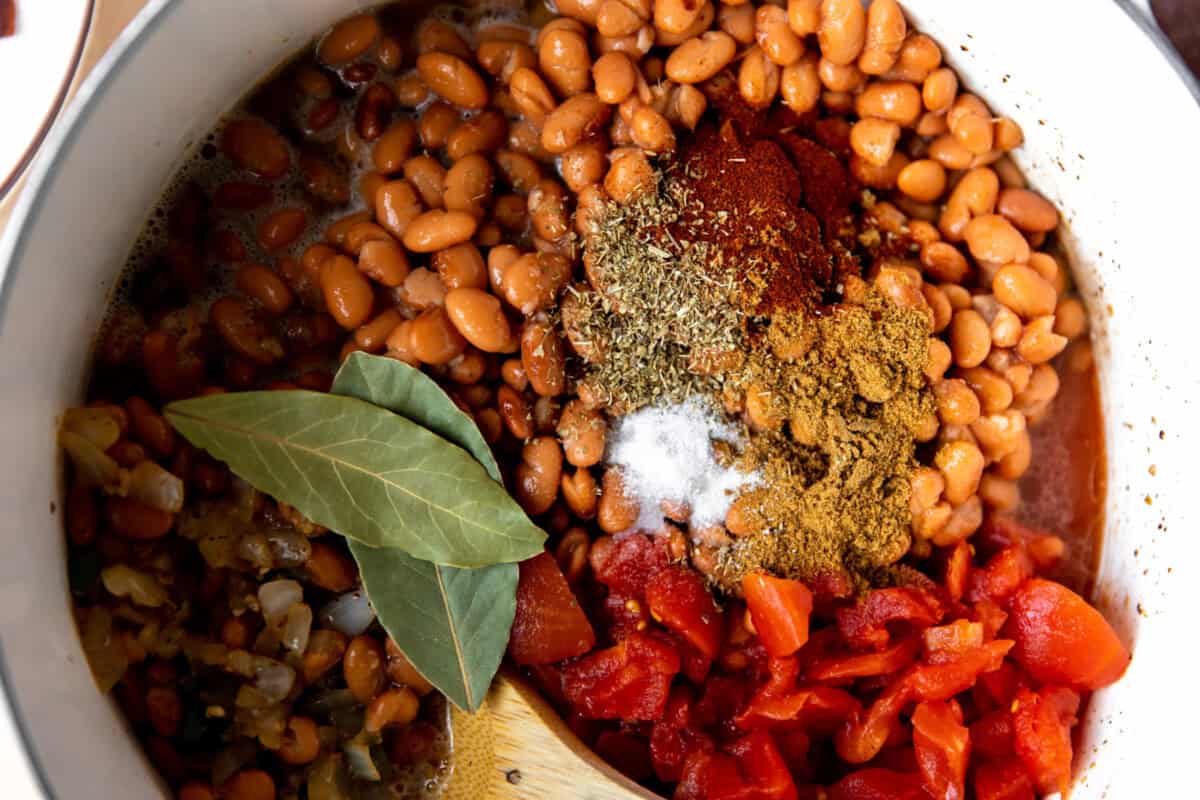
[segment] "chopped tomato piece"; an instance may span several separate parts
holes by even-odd
[[[944,612],[941,601],[930,591],[912,587],[895,587],[874,590],[854,605],[840,609],[837,614],[838,626],[847,642],[852,646],[864,649],[881,649],[887,646],[890,635],[886,625],[903,622],[922,629],[938,623]]]
[[[979,649],[984,643],[984,630],[982,624],[962,619],[944,625],[927,628],[922,635],[928,662],[932,664],[942,663],[959,658],[972,651]]]
[[[642,599],[650,577],[667,566],[669,561],[665,540],[641,534],[630,534],[611,538],[603,538],[594,543],[589,553],[589,561],[597,580],[609,588],[613,593],[627,597]]]
[[[1015,640],[1014,657],[1039,682],[1094,690],[1110,685],[1123,675],[1131,655],[1104,617],[1080,596],[1061,584],[1049,580],[1031,579],[1014,594],[1005,633]]]
[[[724,635],[724,616],[715,603],[702,577],[692,569],[681,566],[671,566],[655,573],[646,588],[645,593],[651,614],[655,620],[679,634],[710,660],[719,654]]]
[[[1033,575],[1033,564],[1022,545],[1011,545],[993,556],[984,567],[972,571],[969,577],[966,595],[967,601],[991,600],[1003,608],[1007,608],[1008,601],[1022,584]]]
[[[964,800],[966,775],[971,743],[969,730],[962,724],[962,712],[951,702],[925,702],[917,705],[912,716],[914,750],[926,792],[935,800]]]
[[[899,718],[904,707],[910,702],[911,694],[906,682],[902,680],[889,686],[865,712],[855,711],[836,732],[834,742],[837,753],[845,761],[851,764],[866,763],[877,756],[900,723]]]
[[[674,641],[681,658],[681,671],[685,678],[698,687],[704,684],[713,663],[712,658],[706,655],[680,636],[676,635]]]
[[[546,552],[519,564],[520,575],[516,593],[516,612],[510,635],[509,653],[516,662],[523,665],[546,664],[581,655],[592,649],[596,642],[594,631],[554,558]]]
[[[1032,781],[1022,763],[1014,758],[998,762],[986,762],[977,766],[975,770],[974,785],[977,800],[1035,800]]]
[[[640,781],[649,778],[654,772],[652,767],[648,741],[623,731],[605,730],[599,734],[594,749],[605,761],[633,780]]]
[[[1029,684],[1028,678],[1021,671],[1019,667],[1010,660],[1006,660],[997,670],[981,674],[972,690],[976,706],[981,710],[998,708],[1009,709],[1018,689]]]
[[[694,706],[692,719],[694,723],[703,726],[716,727],[739,714],[751,696],[751,687],[746,681],[738,677],[718,675],[711,678],[704,684],[702,696]]]
[[[995,638],[1003,627],[1008,617],[1007,612],[998,605],[990,600],[985,599],[974,603],[971,609],[971,618],[982,625],[984,639],[989,641]]]
[[[1005,758],[1014,755],[1012,713],[1006,708],[998,708],[986,714],[970,725],[970,731],[973,750],[976,754],[990,758]]]
[[[828,789],[828,800],[928,800],[923,791],[920,777],[914,774],[879,768],[867,768],[847,775]]]
[[[998,669],[1013,644],[1010,640],[996,640],[967,653],[958,659],[938,664],[926,664],[917,666],[902,679],[911,690],[914,698],[921,700],[946,700],[970,688],[975,682],[980,674]]]
[[[643,633],[636,633],[610,648],[594,652],[564,668],[564,691],[569,702],[583,716],[594,719],[653,720],[660,718],[664,712],[672,679],[680,670],[680,656],[669,644]]]
[[[763,731],[755,731],[729,744],[727,750],[737,758],[741,770],[751,784],[758,789],[758,794],[754,796],[763,800],[796,800],[797,791],[789,770],[770,734]]]
[[[1058,689],[1050,688],[1035,692],[1025,689],[1019,691],[1013,705],[1014,748],[1041,793],[1065,792],[1070,782],[1072,751],[1070,731],[1075,721],[1074,713],[1078,706],[1078,696],[1073,702]]]
[[[682,778],[675,792],[675,800],[797,800],[797,789],[784,761],[770,736],[764,732],[756,732],[734,741],[727,746],[728,753],[698,751],[689,756],[684,766]]]
[[[644,602],[635,598],[609,593],[597,607],[595,615],[595,621],[599,629],[606,634],[611,641],[619,641],[636,632],[646,630],[649,624],[649,617]]]
[[[857,678],[890,674],[901,670],[912,662],[921,648],[921,641],[915,637],[903,640],[887,649],[877,652],[822,659],[807,669],[807,677],[812,680],[827,682],[850,682]]]
[[[759,637],[770,654],[776,658],[793,654],[807,642],[809,633],[809,619],[812,609],[812,594],[804,584],[796,580],[775,578],[758,572],[743,577],[742,587],[750,613]]]
[[[664,782],[676,782],[681,778],[685,761],[691,753],[699,751],[710,751],[716,748],[711,738],[693,724],[693,710],[694,700],[691,689],[677,685],[671,691],[666,710],[662,718],[654,723],[650,737],[650,754],[655,774]]]
[[[944,585],[951,600],[956,601],[961,600],[965,593],[971,567],[971,546],[965,541],[960,541],[953,549],[947,559],[944,576]]]
[[[781,723],[796,723],[805,730],[829,730],[861,709],[861,702],[846,691],[830,687],[815,687],[784,694],[774,694],[761,690],[750,702],[746,709],[735,717],[736,725],[745,730],[766,727]]]

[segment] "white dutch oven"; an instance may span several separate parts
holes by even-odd
[[[1200,184],[1200,90],[1170,55],[1153,24],[1126,0],[1009,0],[1005,3],[905,0],[914,22],[937,39],[967,84],[999,112],[1019,120],[1028,136],[1020,160],[1035,186],[1063,208],[1067,237],[1096,331],[1108,440],[1107,532],[1096,600],[1133,648],[1135,660],[1123,681],[1095,696],[1084,724],[1074,798],[1195,797],[1196,647],[1200,592],[1193,464],[1200,449],[1197,275],[1200,222],[1193,199]],[[368,2],[350,0],[153,0],[92,74],[38,159],[0,247],[0,411],[0,670],[8,705],[0,692],[0,751],[28,753],[0,782],[17,780],[59,800],[160,798],[162,792],[109,702],[96,692],[81,651],[69,609],[61,529],[60,466],[54,443],[56,413],[80,399],[89,347],[113,283],[136,233],[186,151],[254,81],[329,23]],[[13,785],[3,797],[29,796]]]

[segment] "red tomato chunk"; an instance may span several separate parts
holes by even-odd
[[[527,665],[552,663],[588,652],[596,643],[594,631],[554,558],[547,553],[543,553],[520,564],[520,575],[517,591],[517,606],[509,643],[509,653],[517,663]]]

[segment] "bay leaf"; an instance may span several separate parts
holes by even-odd
[[[417,671],[459,707],[472,712],[479,707],[505,653],[515,613],[515,593],[519,575],[518,566],[508,563],[474,569],[459,569],[422,561],[396,549],[372,548],[350,540],[350,550],[358,564],[363,586],[381,624]],[[434,381],[421,371],[394,360],[354,352],[337,372],[331,391],[385,407],[431,429],[472,453],[497,481],[501,480],[498,465],[473,420],[460,410]]]
[[[371,547],[397,547],[419,559],[460,567],[477,567],[522,560],[542,551],[545,534],[530,521],[521,508],[468,452],[404,417],[356,398],[298,390],[215,394],[173,402],[163,411],[168,421],[191,443],[229,465],[232,471],[264,493],[293,506],[311,520]]]

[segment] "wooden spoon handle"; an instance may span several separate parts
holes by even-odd
[[[454,710],[452,714],[452,732],[454,739],[453,773],[447,789],[446,800],[543,800],[661,800],[658,796],[633,782],[605,763],[580,741],[535,689],[517,675],[502,672],[494,682],[483,710],[474,716]]]

